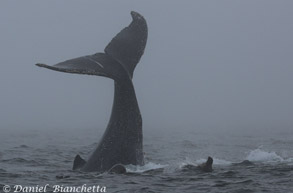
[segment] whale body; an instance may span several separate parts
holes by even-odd
[[[115,165],[144,165],[143,146],[142,119],[137,100],[132,80],[134,70],[144,52],[147,40],[148,31],[146,22],[143,16],[136,12],[132,11],[131,14],[132,18],[132,22],[115,36],[106,47],[103,53],[98,53],[91,55],[84,56],[64,61],[52,66],[39,63],[35,65],[62,72],[102,76],[113,79],[115,86],[114,99],[111,116],[107,127],[97,147],[87,161],[83,160],[78,154],[75,158],[73,166],[73,170],[81,170],[86,172],[90,172],[94,171],[101,172],[109,171]]]

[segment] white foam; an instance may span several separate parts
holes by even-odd
[[[280,156],[276,154],[278,153],[274,152],[268,152],[258,148],[259,149],[257,149],[250,151],[246,158],[246,159],[250,161],[263,162],[282,162],[285,160]]]
[[[164,168],[164,172],[176,171],[176,170],[180,169],[186,165],[192,165],[196,166],[200,164],[207,162],[207,158],[201,158],[196,160],[188,157],[187,156],[184,160],[178,161],[178,160],[172,163],[167,164],[169,165],[163,164],[159,164],[151,162],[146,163],[144,166],[127,165],[126,168],[127,172],[136,173],[140,173],[151,170],[155,169]],[[282,157],[275,152],[269,152],[262,150],[261,147],[258,148],[250,151],[244,160],[248,160],[254,162],[285,162],[291,165],[292,161],[293,163],[293,158],[288,158],[286,159]],[[228,161],[226,160],[213,157],[213,165],[225,166],[230,165],[234,162]]]
[[[214,165],[229,165],[233,163],[230,161],[225,160],[221,159],[213,158],[214,161],[213,162]]]
[[[206,162],[205,161],[204,159],[196,160],[192,160],[191,158],[187,157],[186,156],[184,161],[180,161],[178,164],[178,161],[175,165],[180,168],[181,168],[186,165],[198,165],[200,163]]]
[[[152,163],[153,162],[149,162],[142,166],[130,165],[124,166],[126,167],[126,171],[128,172],[135,173],[140,173],[150,170],[162,168],[166,167],[167,165]]]

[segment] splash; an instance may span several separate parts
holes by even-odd
[[[225,160],[221,159],[214,158],[214,165],[229,165],[233,163],[230,161]]]
[[[167,165],[153,163],[151,162],[148,163],[142,166],[130,165],[124,166],[126,167],[126,171],[128,172],[135,173],[140,173],[150,170],[162,168],[166,167]]]
[[[284,160],[285,159],[278,155],[277,154],[276,152],[268,152],[258,148],[258,149],[253,150],[247,155],[246,159],[250,161],[263,162],[283,162]]]

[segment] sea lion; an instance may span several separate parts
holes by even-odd
[[[213,162],[213,158],[209,157],[208,157],[207,161],[204,163],[197,166],[197,169],[198,167],[201,171],[206,172],[212,172],[213,171],[212,166]]]

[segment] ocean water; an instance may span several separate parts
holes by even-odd
[[[15,185],[22,186],[22,192],[29,191],[29,187],[34,187],[36,191],[42,192],[39,188],[47,185],[46,192],[53,192],[56,187],[62,188],[63,192],[75,192],[70,188],[99,186],[99,191],[96,188],[94,192],[127,192],[131,193],[164,192],[213,192],[217,193],[226,192],[244,193],[249,192],[265,192],[284,193],[293,192],[293,134],[289,131],[281,131],[277,129],[266,130],[260,132],[252,129],[243,131],[238,129],[225,130],[221,129],[215,131],[211,129],[155,129],[149,130],[144,127],[144,146],[146,166],[127,166],[127,174],[112,174],[84,173],[71,170],[74,157],[79,153],[84,159],[93,151],[103,132],[103,129],[79,129],[25,130],[18,129],[12,130],[2,129],[0,139],[0,193],[7,189],[7,185],[11,187],[10,192],[15,191]],[[195,165],[205,162],[208,156],[214,157],[213,173],[204,173],[197,170],[187,169],[183,166],[190,164]],[[247,159],[251,162],[242,162]]]

